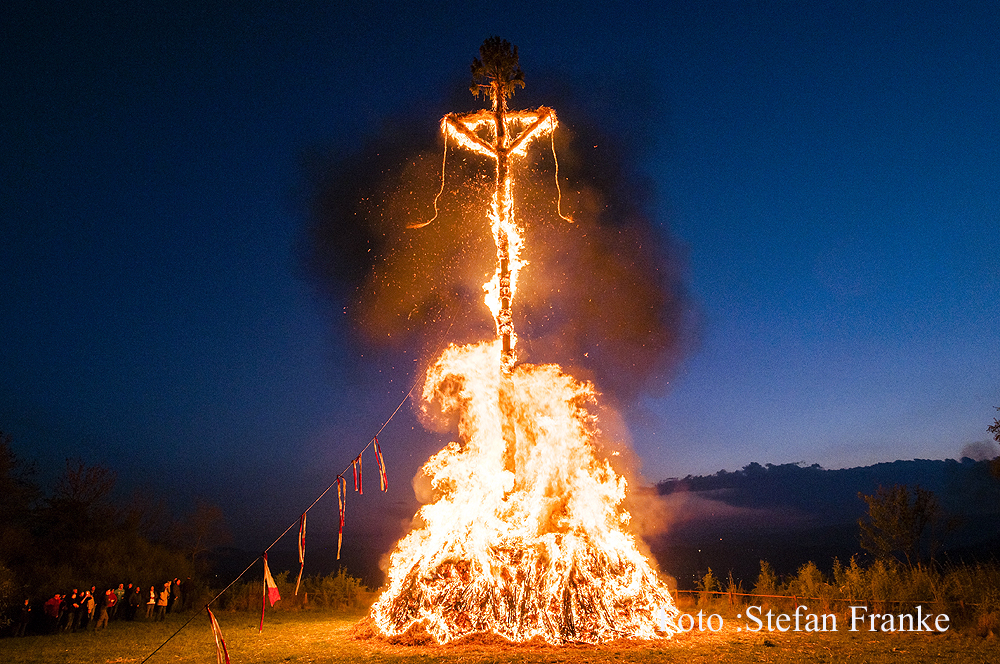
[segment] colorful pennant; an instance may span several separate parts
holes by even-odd
[[[267,553],[262,554],[263,561],[264,581],[263,585],[262,606],[261,621],[260,619],[259,633],[262,632],[266,602],[269,600],[272,607],[276,601],[280,600],[280,595],[276,584],[270,572],[267,559]]]
[[[306,520],[307,512],[303,512],[300,517],[298,539],[298,550],[300,566],[300,570],[298,575],[294,594],[297,596],[299,589],[304,567],[305,545]]]
[[[377,437],[374,438],[374,448],[376,459],[379,469],[380,488],[383,492],[387,491],[387,481],[383,456],[381,452]]]
[[[346,495],[347,493],[346,484],[346,480],[343,476],[338,475],[337,480],[337,484],[339,508],[339,523],[338,538],[337,561],[340,557],[343,535],[343,530],[345,518]]]
[[[227,647],[217,620],[210,608],[206,606],[216,644],[217,652],[217,664],[230,664],[230,659],[228,653]]]
[[[363,495],[363,489],[362,452],[352,461],[352,465],[354,481],[354,490]]]

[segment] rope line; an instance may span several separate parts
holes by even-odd
[[[551,148],[555,166],[555,184],[557,191],[557,213],[559,217],[568,222],[573,223],[573,219],[570,217],[564,216],[561,211],[561,188],[559,182],[559,166],[555,148],[554,140],[555,124],[552,115],[549,116],[551,126],[550,133]]]
[[[441,186],[433,201],[434,215],[431,219],[425,222],[407,225],[407,229],[416,229],[424,227],[436,220],[439,214],[438,205],[438,201],[444,190],[445,184],[445,170],[448,147],[448,134],[444,131],[444,147],[441,171]]]
[[[279,541],[294,527],[300,522],[297,518],[293,523],[286,528],[276,539],[235,578],[222,590],[206,603],[204,607],[195,613],[172,634],[145,658],[139,664],[144,664],[184,629],[197,617],[208,610],[211,604],[215,602],[233,586],[241,578]],[[374,440],[384,429],[411,396],[413,391],[423,378],[419,374],[408,391],[392,413],[384,422],[375,435],[371,437],[366,445],[359,454],[363,454],[372,445]],[[307,513],[342,479],[353,463],[353,459],[328,487],[302,512]],[[459,317],[465,310],[465,306],[460,306],[448,327],[442,335],[442,341],[438,343],[439,348]]]

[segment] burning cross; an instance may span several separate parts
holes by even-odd
[[[519,255],[523,240],[514,219],[512,194],[513,178],[510,168],[511,157],[525,155],[528,144],[534,139],[554,131],[557,124],[555,112],[548,108],[512,112],[508,110],[507,101],[514,93],[516,87],[524,87],[523,73],[518,64],[517,48],[497,36],[486,40],[480,48],[481,60],[475,57],[472,66],[473,82],[470,90],[477,96],[482,93],[491,99],[492,108],[464,114],[447,114],[442,121],[442,130],[447,138],[453,138],[460,146],[494,159],[496,163],[495,189],[492,200],[490,215],[499,264],[492,280],[485,285],[486,301],[494,316],[498,336],[502,338],[501,371],[506,375],[511,374],[515,361],[513,347],[516,342],[511,311],[511,303],[519,270],[524,264]]]

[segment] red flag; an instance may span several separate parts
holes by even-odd
[[[339,511],[339,524],[338,539],[337,560],[340,559],[345,512],[346,494],[346,479],[341,476],[337,476]]]
[[[267,559],[267,552],[262,555],[263,561],[264,576],[261,618],[259,628],[259,633],[262,632],[266,602],[269,598],[272,608],[276,601],[280,600],[280,596],[277,587],[269,570]]]
[[[264,575],[265,591],[271,606],[273,607],[276,601],[280,600],[280,595],[276,584],[270,572],[267,561],[266,552],[263,557],[264,563]]]
[[[304,567],[305,545],[306,519],[306,512],[303,512],[300,519],[298,538],[298,548],[300,567],[300,571],[296,582],[295,595],[297,596],[301,580]]]
[[[380,488],[383,492],[387,491],[387,480],[385,470],[384,461],[376,435],[374,439],[374,448],[376,459],[379,469]]]
[[[352,465],[354,481],[354,490],[363,495],[363,484],[362,461],[362,453],[358,453],[360,454],[352,461]]]
[[[206,606],[217,648],[217,664],[230,664],[230,660],[226,644],[222,634],[221,629],[210,607]]]

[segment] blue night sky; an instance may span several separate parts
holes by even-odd
[[[652,188],[655,229],[682,257],[693,342],[665,384],[622,406],[647,480],[736,469],[748,464],[802,462],[836,468],[900,459],[960,457],[964,446],[984,440],[1000,399],[1000,47],[1000,17],[994,3],[679,2],[641,9],[606,2],[536,10],[535,4],[463,3],[450,10],[401,4],[337,3],[48,3],[15,1],[0,21],[0,430],[12,434],[15,451],[53,469],[72,456],[117,469],[120,482],[184,502],[202,495],[249,528],[282,529],[343,469],[404,397],[416,375],[413,360],[371,360],[349,337],[342,303],[323,295],[301,265],[307,215],[303,154],[353,152],[399,117],[423,119],[433,142],[441,113],[477,107],[449,108],[483,39],[495,33],[518,45],[528,87],[512,103],[546,103],[546,81],[563,83],[586,114],[625,145]],[[450,438],[423,431],[406,405],[381,435],[392,485],[389,497],[372,496],[367,509],[405,519],[414,504],[409,480],[425,458]]]

